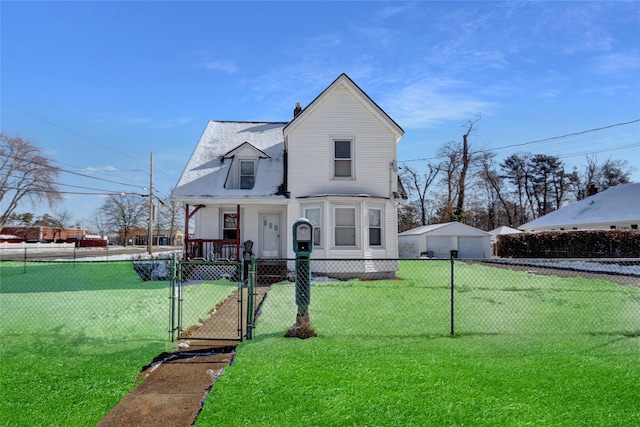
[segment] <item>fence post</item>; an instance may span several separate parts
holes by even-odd
[[[455,320],[454,311],[454,261],[457,251],[452,250],[450,258],[450,335],[454,335],[455,331],[454,326],[454,318]]]
[[[171,273],[169,286],[170,292],[170,331],[170,341],[172,342],[174,341],[175,325],[175,292],[176,270],[176,254],[174,254],[171,261]]]
[[[243,313],[244,301],[243,302],[244,294],[244,261],[240,260],[237,264],[238,284],[237,282],[238,298],[239,309],[238,318],[238,334],[241,342],[244,338],[242,334],[244,327],[243,323],[247,321],[244,318],[245,313]]]
[[[249,270],[247,276],[248,281],[247,286],[247,313],[246,336],[247,341],[252,339],[255,320],[255,279],[256,259],[252,256],[249,266]]]

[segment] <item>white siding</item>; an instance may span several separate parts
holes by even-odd
[[[348,90],[343,86],[338,88],[318,105],[289,135],[288,149],[289,187],[292,197],[322,194],[367,194],[379,197],[389,197],[391,191],[395,191],[396,179],[395,172],[391,170],[391,163],[395,160],[396,144],[394,134]],[[348,138],[354,141],[352,153],[355,164],[355,180],[332,180],[332,141],[336,138]]]
[[[209,208],[204,208],[198,211],[196,215],[197,218],[196,223],[196,227],[194,231],[195,236],[193,237],[200,239],[216,239],[220,238],[219,233],[219,212],[217,208],[207,207]]]

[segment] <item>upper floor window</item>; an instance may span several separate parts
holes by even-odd
[[[352,140],[341,139],[333,141],[333,174],[334,178],[353,178],[353,147]]]
[[[241,160],[240,163],[240,189],[252,189],[255,184],[255,161]]]

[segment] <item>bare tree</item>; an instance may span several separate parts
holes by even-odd
[[[40,225],[50,227],[53,232],[53,239],[58,240],[61,236],[63,230],[69,226],[72,220],[72,215],[70,211],[65,209],[56,212],[52,215],[45,214],[36,221],[36,225]]]
[[[93,213],[90,218],[85,221],[88,225],[91,234],[97,234],[103,238],[107,235],[109,231],[106,218],[104,214],[101,209],[95,209]]]
[[[439,165],[441,172],[441,177],[440,182],[445,189],[443,194],[440,195],[439,217],[441,221],[453,221],[455,216],[454,212],[457,202],[459,187],[458,188],[462,153],[462,148],[459,142],[451,141],[442,146],[438,151],[438,156],[445,159]]]
[[[506,218],[508,225],[514,227],[512,208],[514,204],[507,199],[507,195],[504,187],[504,180],[495,169],[493,165],[493,160],[494,154],[487,156],[483,162],[482,170],[480,176],[485,185],[485,189],[487,196],[487,203],[488,229],[490,230],[497,227],[496,226],[503,221],[499,220],[500,215],[496,206],[496,200],[498,201]]]
[[[419,202],[416,200],[409,200],[400,205],[398,209],[398,231],[403,232],[414,228],[421,225],[421,210],[419,206]]]
[[[148,214],[148,202],[138,195],[132,194],[110,195],[101,208],[104,215],[106,227],[109,231],[120,234],[122,238],[124,247],[127,245],[131,231],[136,228],[141,227],[146,222]]]
[[[169,238],[172,240],[168,243],[171,245],[175,245],[174,237],[175,231],[179,229],[184,226],[184,218],[185,212],[184,203],[171,200],[166,204],[164,206],[163,215],[165,222],[165,226],[168,230]]]
[[[471,161],[471,155],[468,142],[468,138],[472,130],[475,123],[480,120],[481,116],[479,114],[474,121],[469,120],[466,126],[467,131],[463,136],[463,143],[462,147],[460,171],[458,178],[458,195],[456,207],[454,211],[454,219],[459,222],[463,222],[465,214],[464,209],[465,197],[466,181]]]
[[[401,178],[407,185],[406,185],[410,194],[416,194],[417,196],[418,207],[420,212],[420,225],[425,225],[428,223],[427,218],[427,193],[429,188],[437,176],[440,170],[438,166],[431,163],[427,163],[428,171],[421,173],[410,167],[406,166],[402,167]]]
[[[5,225],[12,213],[23,199],[27,199],[34,203],[38,201],[46,201],[51,208],[63,198],[55,181],[61,169],[52,165],[50,160],[41,153],[40,149],[30,142],[19,137],[10,137],[0,131],[0,202],[6,202],[6,209],[0,213],[0,229]]]

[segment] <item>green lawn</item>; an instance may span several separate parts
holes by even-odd
[[[124,396],[137,385],[135,378],[141,368],[162,352],[176,348],[169,340],[170,316],[170,293],[168,282],[142,281],[134,271],[131,262],[87,262],[83,263],[28,263],[26,270],[20,263],[0,263],[0,388],[2,392],[0,403],[0,426],[93,426]],[[192,302],[189,311],[184,313],[185,326],[193,324],[236,288],[232,283],[205,283],[185,288],[183,298]]]
[[[253,340],[240,344],[235,362],[216,383],[199,417],[196,426],[220,425],[443,426],[543,426],[628,426],[640,424],[640,289],[592,280],[537,276],[477,265],[456,264],[456,335],[449,336],[448,299],[448,263],[410,264],[404,261],[399,274],[406,280],[369,282],[319,282],[312,288],[311,321],[319,337],[303,340],[282,337],[295,318],[294,288],[289,284],[274,285],[262,308]]]
[[[401,262],[400,280],[378,281],[318,282],[312,287],[311,318],[318,337],[306,340],[282,338],[295,319],[294,286],[289,283],[275,284],[262,306],[254,339],[240,344],[234,365],[226,369],[209,396],[196,425],[473,425],[585,425],[640,426],[640,288],[593,280],[545,277],[456,262],[456,335],[449,336],[449,262]],[[166,282],[143,282],[135,273],[130,262],[92,263],[28,263],[0,263],[0,390],[0,426],[95,425],[123,396],[137,385],[134,379],[139,370],[161,352],[175,347],[168,340],[170,292]],[[225,280],[184,287],[185,327],[206,316],[206,312],[235,289],[235,285]]]

